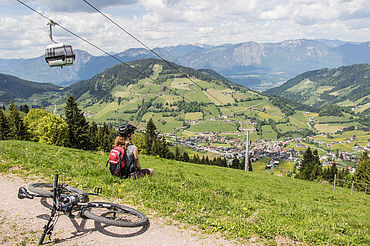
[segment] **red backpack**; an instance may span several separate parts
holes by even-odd
[[[128,175],[128,169],[126,164],[125,155],[125,149],[120,146],[115,146],[110,152],[109,156],[109,160],[107,162],[107,166],[109,162],[109,169],[112,175],[120,177],[123,177]]]

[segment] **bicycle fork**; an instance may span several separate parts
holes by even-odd
[[[39,242],[39,245],[42,245],[44,240],[47,234],[48,236],[49,234],[49,240],[51,237],[51,235],[54,228],[54,224],[52,224],[52,222],[55,216],[56,210],[54,206],[53,207],[50,218],[49,219],[47,223],[43,228],[44,230]]]

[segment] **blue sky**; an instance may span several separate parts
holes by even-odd
[[[365,42],[370,40],[370,0],[364,0],[215,0],[87,0],[92,4],[108,15],[123,27],[151,48],[187,44],[207,44],[214,45],[252,41],[263,43],[270,42],[279,42],[290,39],[337,39],[345,41]],[[107,51],[114,53],[121,52],[129,48],[137,48],[142,46],[103,17],[97,13],[82,0],[65,0],[61,1],[49,0],[23,0],[23,1],[65,27],[83,37]],[[49,44],[47,21],[23,6],[15,0],[0,0],[0,58],[28,58],[43,55],[44,47]],[[85,50],[94,55],[102,55],[101,52],[62,30],[55,27],[54,39],[58,41],[72,44],[74,48]]]

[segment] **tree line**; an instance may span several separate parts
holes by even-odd
[[[105,123],[99,128],[95,122],[88,123],[83,113],[78,107],[77,103],[71,94],[67,99],[64,109],[65,111],[65,118],[48,112],[44,109],[33,109],[29,110],[25,105],[20,105],[19,110],[12,100],[7,115],[4,107],[0,109],[0,140],[11,140],[9,139],[20,140],[35,141],[48,144],[87,150],[97,150],[110,151],[112,143],[116,135],[113,128]],[[26,112],[26,116],[22,118],[20,111]]]
[[[310,147],[308,147],[303,155],[303,158],[300,164],[299,171],[295,177],[300,179],[312,181],[318,181],[325,180],[333,184],[335,176],[338,180],[336,184],[340,186],[350,186],[352,181],[356,182],[355,183],[355,188],[362,191],[366,189],[366,184],[370,184],[370,159],[366,150],[362,155],[358,163],[357,162],[356,172],[352,175],[347,168],[338,168],[335,162],[330,167],[326,168],[322,167],[319,156],[317,150],[311,151]],[[368,194],[370,192],[368,188],[367,190]]]
[[[0,107],[0,140],[17,140],[34,141],[42,143],[79,149],[88,150],[97,150],[109,152],[117,134],[113,126],[105,123],[100,127],[93,121],[88,123],[83,113],[79,108],[74,96],[70,95],[67,99],[64,108],[65,115],[62,117],[48,112],[44,109],[31,109],[30,111],[26,105],[20,105],[19,110],[12,100],[8,112],[5,112],[5,107]],[[147,123],[146,130],[142,133],[136,133],[133,142],[143,154],[158,156],[164,158],[200,164],[214,165],[227,167],[227,162],[225,158],[219,157],[211,159],[207,156],[201,158],[197,155],[190,156],[186,151],[181,154],[177,146],[174,154],[169,149],[165,138],[157,132],[157,128],[151,119]],[[22,117],[20,112],[22,108],[26,116]]]

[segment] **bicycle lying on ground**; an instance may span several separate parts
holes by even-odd
[[[20,187],[18,193],[18,198],[23,199],[27,198],[32,199],[35,197],[48,198],[52,198],[53,200],[50,217],[47,223],[43,228],[44,230],[38,245],[42,245],[47,234],[50,238],[55,225],[61,213],[63,213],[72,218],[76,216],[71,212],[77,212],[77,216],[84,218],[88,218],[104,224],[121,227],[140,227],[145,225],[149,222],[144,214],[132,208],[113,203],[101,202],[89,202],[89,195],[94,195],[98,196],[102,191],[102,189],[97,187],[95,188],[94,193],[88,193],[76,188],[70,187],[66,184],[58,184],[58,174],[55,175],[53,184],[47,183],[38,183],[30,184],[28,189],[32,192],[37,194],[30,194],[25,187]]]

